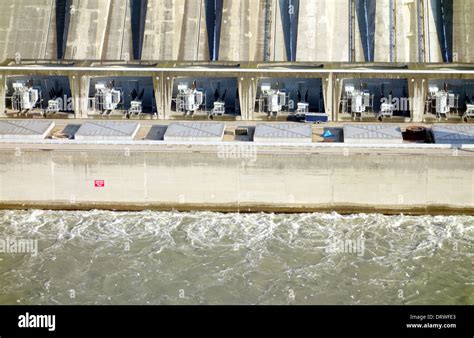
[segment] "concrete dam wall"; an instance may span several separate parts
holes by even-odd
[[[184,210],[257,211],[315,211],[409,213],[474,213],[473,156],[453,156],[450,151],[419,154],[402,154],[378,153],[374,150],[350,152],[342,157],[340,150],[334,153],[300,152],[296,149],[268,152],[261,148],[256,149],[255,156],[244,160],[229,156],[222,156],[222,150],[216,145],[213,151],[196,145],[190,150],[166,150],[166,146],[146,146],[141,148],[110,146],[62,146],[31,149],[24,145],[18,148],[0,150],[0,206],[6,208],[27,208],[31,207],[73,209],[87,208]],[[103,187],[95,187],[95,180],[103,181]]]
[[[8,0],[0,2],[0,10],[3,14],[0,20],[0,59],[15,58],[29,59],[118,60],[154,60],[289,61],[353,62],[367,61],[382,62],[474,62],[474,3],[469,0],[247,0],[240,1],[220,0],[37,0]]]

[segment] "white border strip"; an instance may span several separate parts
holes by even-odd
[[[453,149],[457,148],[468,149],[474,149],[474,144],[427,144],[421,143],[405,144],[389,144],[385,143],[373,144],[332,142],[298,143],[281,142],[276,143],[272,142],[250,142],[226,141],[210,142],[206,141],[202,142],[198,141],[164,141],[142,140],[81,140],[59,139],[29,140],[7,139],[1,139],[0,144],[18,144],[41,145],[100,145],[129,146],[142,145],[163,147],[174,146],[192,146],[196,147],[205,146],[240,146],[247,147],[251,146],[277,148],[309,148],[313,149],[322,148],[359,148],[382,149]]]
[[[30,66],[0,66],[0,72],[21,71],[59,71],[82,72],[136,72],[140,73],[159,72],[178,72],[201,73],[209,72],[214,73],[331,73],[342,74],[346,73],[379,74],[474,74],[474,70],[458,69],[425,69],[421,70],[411,69],[382,69],[358,68],[350,68],[346,69],[340,68],[335,69],[315,68],[274,68],[270,67],[266,68],[236,68],[232,67],[228,68],[185,67],[169,68],[155,67],[143,68],[114,66],[104,67],[67,67],[61,66],[57,67],[51,66],[41,66],[34,65]]]

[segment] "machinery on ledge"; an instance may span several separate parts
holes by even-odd
[[[60,112],[63,108],[64,103],[63,98],[63,88],[62,88],[58,90],[54,88],[49,91],[49,96],[48,105],[46,109],[46,114],[55,114]]]
[[[214,98],[213,107],[209,114],[211,116],[217,115],[221,116],[221,115],[225,114],[225,98],[227,91],[226,89],[222,95],[222,96],[219,95],[219,91],[217,88],[214,93]]]
[[[310,112],[309,109],[309,90],[306,91],[303,101],[300,90],[297,90],[297,107],[294,114],[304,116],[304,122],[309,123],[316,123],[316,124],[328,122],[328,114],[324,113]]]
[[[134,89],[130,92],[130,96],[132,100],[130,102],[130,107],[128,111],[127,113],[126,111],[126,117],[129,118],[132,116],[136,116],[140,117],[143,112],[143,104],[142,99],[145,91],[144,87],[139,94],[136,89]]]
[[[374,100],[374,95],[367,90],[363,90],[363,83],[360,84],[360,89],[356,89],[356,87],[352,84],[346,84],[344,90],[343,97],[341,101],[342,107],[342,112],[347,113],[351,115],[352,119],[361,119],[363,114],[369,112],[373,112]]]
[[[463,121],[467,122],[470,120],[468,119],[474,118],[474,104],[467,103],[466,106],[466,110],[462,117]]]
[[[41,89],[32,86],[32,80],[24,82],[17,82],[13,83],[13,93],[11,98],[12,106],[12,110],[19,112],[21,114],[25,114],[29,111],[37,107],[41,102]]]
[[[297,94],[297,98],[298,100],[297,104],[297,108],[295,112],[297,114],[303,114],[305,115],[309,113],[309,90],[306,90],[304,101],[302,101],[301,93],[298,89]]]
[[[424,112],[435,116],[437,120],[443,119],[447,120],[451,112],[454,111],[455,115],[459,115],[458,111],[459,105],[459,94],[456,94],[448,89],[447,83],[445,83],[443,89],[439,89],[438,85],[430,85],[427,99],[425,103],[426,107]],[[465,112],[469,114],[466,117],[472,113]]]
[[[265,113],[269,116],[276,116],[287,106],[288,102],[288,94],[284,90],[276,89],[272,89],[270,83],[262,83],[261,88],[260,95],[257,100],[259,113]]]
[[[190,88],[187,83],[182,83],[178,84],[178,91],[177,95],[175,99],[176,105],[176,111],[185,115],[194,115],[198,111],[204,106],[206,105],[205,100],[206,100],[204,91],[196,88],[196,81],[194,81]]]
[[[115,110],[116,110],[122,99],[122,95],[121,91],[114,88],[114,81],[112,80],[106,84],[100,83],[95,84],[94,109],[99,112],[100,115],[109,115]]]

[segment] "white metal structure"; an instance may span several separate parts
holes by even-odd
[[[95,86],[95,90],[96,90],[94,98],[95,107],[94,108],[102,114],[109,114],[116,109],[118,105],[121,101],[121,92],[113,88],[108,88],[105,84],[101,83],[97,83]]]
[[[377,116],[378,119],[381,120],[385,117],[387,117],[391,118],[395,109],[394,104],[388,103],[383,103],[382,102],[380,111]]]
[[[309,103],[303,102],[298,102],[297,105],[296,113],[299,114],[305,114],[309,112]]]
[[[12,96],[12,109],[21,112],[25,112],[34,108],[35,108],[40,99],[40,90],[37,88],[27,86],[21,82],[17,82],[13,84],[14,92]]]
[[[342,101],[343,109],[344,112],[351,114],[353,119],[358,118],[362,118],[363,113],[367,112],[373,108],[374,95],[367,91],[355,89],[355,85],[345,85],[345,96]]]
[[[129,115],[140,115],[142,112],[143,111],[142,106],[142,101],[140,100],[134,100],[130,102],[130,107],[129,112],[128,110]]]
[[[59,112],[61,107],[62,99],[60,98],[55,98],[57,99],[48,100],[48,105],[46,109],[46,113],[50,113],[54,114]]]
[[[433,114],[433,109],[435,115],[437,119],[447,119],[449,114],[452,109],[458,109],[459,103],[459,95],[447,90],[439,90],[438,86],[434,85],[429,87],[429,91],[428,98],[426,104],[426,111]]]
[[[177,112],[181,112],[185,115],[192,115],[200,109],[202,105],[205,105],[205,97],[204,92],[195,88],[189,88],[187,84],[178,84],[178,93],[176,99],[175,98]]]
[[[260,113],[266,113],[270,116],[275,116],[282,111],[287,104],[287,94],[283,91],[278,90],[280,89],[271,89],[271,84],[261,84],[261,91],[260,96],[258,100],[259,110]]]
[[[211,111],[210,115],[223,115],[225,112],[225,102],[218,100],[219,101],[215,101],[213,105],[214,105],[212,110]]]
[[[474,104],[468,104],[466,105],[467,107],[466,112],[464,113],[462,118],[466,123],[470,118],[474,118]]]

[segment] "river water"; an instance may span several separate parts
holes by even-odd
[[[182,213],[178,212],[46,211],[35,210],[19,211],[0,211],[0,304],[474,304],[474,217],[460,216],[386,216],[378,214],[360,214],[343,216],[338,214],[226,214],[206,212]],[[25,240],[37,244],[37,253],[30,247],[30,253],[18,253],[10,244]]]

